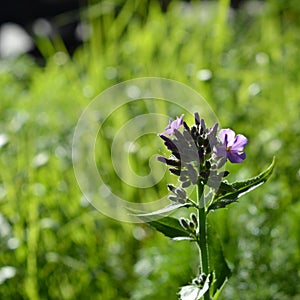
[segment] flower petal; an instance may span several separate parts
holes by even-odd
[[[172,135],[174,132],[175,131],[171,128],[166,128],[164,132],[162,133],[165,134]]]
[[[233,163],[240,163],[246,158],[246,154],[243,152],[241,153],[233,151],[228,151],[227,155],[230,162]]]
[[[244,150],[244,148],[247,144],[248,143],[248,139],[243,135],[242,134],[238,134],[235,139],[233,145],[231,147],[232,150],[237,151],[239,152]]]
[[[170,120],[168,126],[166,127],[164,132],[163,133],[163,134],[167,134],[170,135],[174,134],[174,130],[177,130],[183,123],[183,118],[184,114],[183,114],[179,117],[181,118],[176,117],[176,120]]]
[[[227,142],[226,146],[231,146],[234,142],[235,136],[235,132],[232,130],[228,128],[226,129],[224,129],[220,130],[219,134],[219,138],[222,143],[224,144],[226,141],[226,135],[227,137]]]

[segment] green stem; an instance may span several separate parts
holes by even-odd
[[[202,196],[204,188],[203,184],[199,182],[198,185],[197,193],[198,203],[198,214],[199,230],[197,242],[200,250],[201,268],[201,272],[205,273],[208,277],[209,269],[208,253],[207,236],[207,232],[206,211],[204,198],[202,198]],[[210,298],[209,294],[209,290],[205,293],[204,298],[204,300],[209,300]]]

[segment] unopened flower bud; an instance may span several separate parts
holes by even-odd
[[[196,227],[196,224],[190,220],[189,223],[189,227],[191,231],[194,231]]]
[[[168,195],[169,200],[173,201],[174,202],[178,202],[179,199],[175,196],[171,195],[169,197]]]
[[[186,196],[186,193],[183,189],[177,188],[175,192],[180,198],[184,198],[185,200]]]
[[[172,192],[177,188],[175,186],[171,184],[167,184],[168,189]]]
[[[195,213],[191,213],[190,216],[190,217],[192,221],[195,225],[196,228],[198,226],[198,222],[197,217]]]
[[[220,168],[225,165],[226,161],[226,157],[223,157],[220,159],[219,160],[217,163],[217,168]]]
[[[180,176],[181,170],[179,169],[174,168],[170,168],[169,171],[175,175]]]
[[[184,204],[185,202],[186,204],[185,199],[179,198],[178,198],[177,202],[178,200],[178,203]]]
[[[184,218],[180,218],[179,221],[179,222],[183,229],[188,230],[189,228],[188,220]]]
[[[191,184],[191,182],[190,181],[186,181],[182,183],[182,187],[185,188],[189,187]]]

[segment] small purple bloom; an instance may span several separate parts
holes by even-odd
[[[178,130],[181,125],[183,124],[183,119],[182,121],[184,114],[183,114],[179,117],[181,118],[176,117],[176,120],[170,120],[168,125],[165,129],[165,131],[161,134],[165,134],[172,135],[175,133],[174,130]]]
[[[234,131],[230,129],[222,129],[219,133],[218,137],[221,143],[221,145],[214,148],[214,152],[220,157],[224,157],[228,158],[230,162],[235,163],[241,163],[246,157],[246,155],[244,151],[244,148],[248,142],[248,140],[245,136],[241,134],[235,135]]]

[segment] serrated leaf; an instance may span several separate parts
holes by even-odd
[[[215,202],[214,202],[209,206],[208,211],[223,208],[232,203],[237,202],[238,197],[234,199],[221,199]]]
[[[261,185],[266,182],[271,175],[273,171],[275,164],[275,159],[274,157],[271,164],[265,171],[261,173],[257,176],[244,181],[236,182],[232,184],[226,183],[226,189],[229,189],[229,186],[231,186],[232,190],[227,192],[224,189],[219,192],[217,192],[211,204],[208,208],[208,211],[223,208],[229,204],[236,202],[238,198],[251,191],[255,189]]]
[[[139,218],[145,222],[146,222],[152,227],[166,236],[172,238],[176,238],[183,237],[190,238],[190,236],[189,232],[188,232],[182,228],[178,220],[178,219],[172,217],[166,216],[168,217],[163,217],[157,220],[153,220],[151,219],[147,216],[139,216]]]
[[[208,229],[208,234],[207,238],[208,242],[209,258],[210,266],[213,271],[214,269],[214,279],[211,288],[211,294],[214,296],[224,285],[226,281],[231,275],[231,271],[228,266],[224,256],[222,247],[221,242],[216,231],[211,227]]]
[[[156,211],[155,211],[148,213],[136,213],[135,216],[140,217],[155,216],[159,215],[163,215],[163,214],[171,212],[179,208],[184,207],[190,207],[191,205],[191,203],[176,203],[172,204],[171,204],[163,208]]]
[[[225,182],[226,181],[222,182],[221,183],[219,187],[217,192],[216,193],[215,198],[217,198],[222,195],[226,194],[230,192],[234,192],[235,190],[232,185],[233,184],[229,184],[227,181]]]
[[[181,300],[198,300],[208,291],[210,283],[210,276],[207,276],[203,286],[201,287],[198,286],[194,284],[181,287],[179,294]]]

